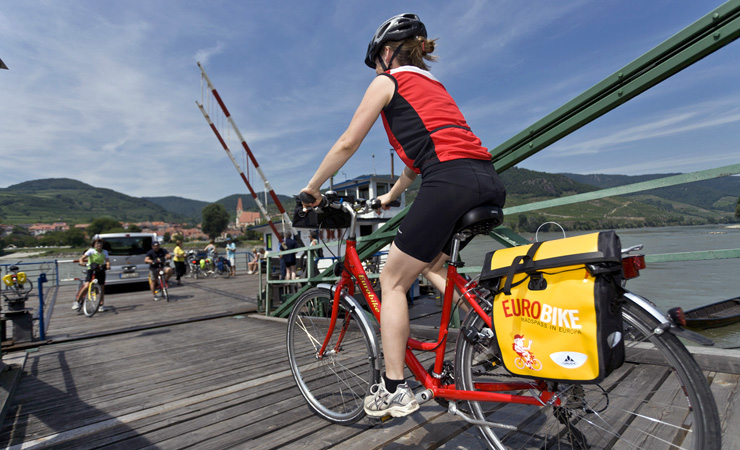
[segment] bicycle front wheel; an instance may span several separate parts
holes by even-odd
[[[714,399],[702,371],[684,345],[671,333],[654,334],[660,323],[635,303],[627,302],[623,309],[626,363],[599,384],[578,384],[552,383],[552,390],[561,401],[561,405],[525,406],[469,402],[471,414],[477,419],[492,422],[506,422],[509,417],[517,417],[516,431],[484,426],[478,427],[484,438],[492,448],[520,449],[539,448],[574,448],[605,449],[618,448],[719,449],[721,440],[719,417]],[[527,382],[531,380],[510,375],[491,354],[489,343],[485,339],[472,343],[461,337],[457,344],[456,367],[457,382],[464,390],[474,390],[477,383],[490,382]],[[464,329],[481,331],[485,326],[482,319],[473,312],[465,319]],[[515,393],[522,395],[539,395],[533,384],[531,389]]]
[[[164,279],[160,278],[159,283],[163,298],[168,302],[170,301],[170,298],[166,281]]]
[[[361,321],[357,314],[365,314],[344,299],[340,300],[338,317],[330,341],[323,355],[319,353],[329,330],[333,299],[330,291],[322,288],[312,288],[298,298],[288,321],[287,344],[288,358],[293,375],[302,394],[315,414],[333,423],[346,425],[356,422],[364,416],[363,399],[368,393],[371,385],[379,382],[379,372],[371,355],[375,354],[373,347],[375,332]]]
[[[100,305],[101,299],[101,290],[100,286],[96,283],[91,283],[88,291],[85,296],[83,307],[84,314],[88,317],[92,317],[97,311]]]

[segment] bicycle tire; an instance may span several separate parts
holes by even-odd
[[[340,301],[340,309],[327,356],[321,359],[317,359],[317,354],[329,329],[332,300],[331,290],[321,288],[312,288],[298,298],[288,320],[287,339],[287,349],[290,366],[295,380],[310,409],[317,415],[335,424],[348,425],[356,422],[364,417],[363,400],[368,393],[371,385],[379,382],[379,371],[369,355],[373,355],[371,335],[376,333],[356,317],[357,312],[345,298]],[[344,323],[349,324],[338,351],[334,351]]]
[[[502,449],[543,448],[663,448],[719,449],[721,445],[721,428],[716,403],[701,369],[679,339],[671,333],[652,334],[660,323],[635,303],[627,302],[623,309],[626,363],[599,384],[560,384],[561,398],[566,400],[564,407],[545,405],[541,407],[525,406],[526,410],[498,403],[468,402],[474,419],[496,422],[518,414],[526,414],[517,431],[477,426],[489,447]],[[457,342],[456,363],[456,381],[464,390],[472,390],[476,381],[530,381],[510,374],[500,365],[476,366],[471,365],[477,355],[488,350],[485,341],[473,344],[462,338]],[[484,321],[472,311],[465,320],[463,328],[481,330]],[[641,365],[640,358],[651,361]],[[495,414],[506,406],[505,413]]]
[[[168,303],[170,301],[170,297],[169,295],[167,283],[164,279],[160,278],[159,282],[159,286],[163,297]]]
[[[101,290],[100,286],[96,283],[90,283],[89,290],[84,297],[83,308],[84,314],[88,317],[92,317],[97,311],[100,305],[101,299]]]

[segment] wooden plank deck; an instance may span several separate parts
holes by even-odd
[[[336,426],[312,415],[296,387],[287,363],[285,347],[285,321],[246,313],[254,307],[257,279],[242,274],[234,279],[185,280],[185,285],[173,288],[174,303],[153,302],[147,290],[109,294],[105,303],[114,309],[89,319],[70,310],[73,288],[60,290],[47,337],[54,342],[28,351],[7,353],[3,359],[25,358],[19,383],[9,401],[8,412],[0,430],[0,446],[13,449],[30,448],[84,449],[105,447],[178,449],[183,448],[316,449],[485,448],[476,430],[432,401],[424,405],[419,413],[381,424],[365,419],[352,426]],[[740,423],[738,374],[708,372],[723,419],[724,448],[739,448],[735,431]],[[619,389],[640,389],[657,378],[647,369],[642,376],[633,376]],[[500,416],[516,422],[521,416],[515,405],[503,405]],[[705,359],[718,359],[710,354]]]

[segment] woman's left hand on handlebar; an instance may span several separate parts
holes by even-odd
[[[386,210],[390,209],[389,203],[393,202],[395,199],[391,196],[390,191],[389,193],[383,194],[377,197],[377,200],[381,202],[383,211],[384,210]]]

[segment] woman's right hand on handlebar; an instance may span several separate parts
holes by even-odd
[[[299,198],[305,207],[311,207],[318,206],[322,198],[321,193],[319,189],[315,189],[308,186],[302,189],[300,194],[299,193]],[[311,203],[307,202],[309,196],[315,200]],[[304,193],[309,195],[300,195]]]

